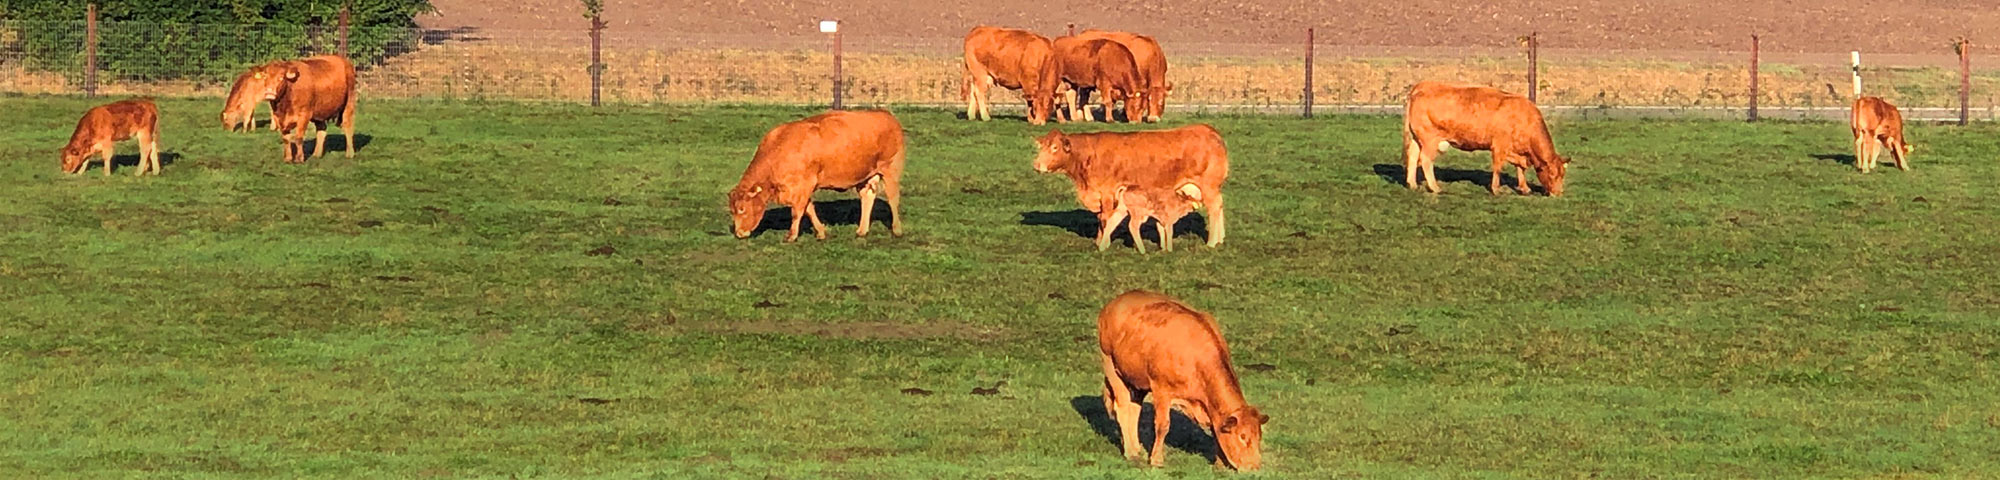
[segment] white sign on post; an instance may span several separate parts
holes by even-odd
[[[823,20],[819,22],[819,30],[823,33],[834,33],[838,31],[839,21],[835,20]]]

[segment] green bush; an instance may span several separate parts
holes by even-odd
[[[341,0],[100,0],[98,58],[101,79],[154,80],[188,80],[226,83],[247,66],[276,59],[336,52]],[[0,51],[21,57],[26,68],[63,73],[73,79],[80,77],[84,57],[86,3],[78,0],[0,0]],[[436,11],[428,0],[350,0],[349,56],[361,69],[413,48],[421,40],[415,31],[414,15]]]

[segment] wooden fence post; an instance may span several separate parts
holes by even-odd
[[[1067,24],[1067,36],[1075,36],[1075,23],[1072,22]]]
[[[350,22],[351,2],[343,2],[342,8],[339,14],[337,27],[338,31],[338,54],[343,57],[349,57],[349,49],[348,45]]]
[[[1759,69],[1760,37],[1753,33],[1751,54],[1748,109],[1748,122],[1756,122],[1759,118],[1758,105],[1760,92],[1759,87]]]
[[[1303,98],[1303,117],[1309,119],[1313,117],[1314,94],[1313,81],[1315,34],[1314,28],[1308,27],[1306,36],[1305,67]]]
[[[591,80],[591,106],[596,107],[601,105],[601,79],[606,67],[602,61],[601,52],[601,34],[607,25],[601,18],[601,13],[593,13],[590,19],[589,35],[591,40],[591,63],[589,69]]]
[[[821,30],[832,35],[832,78],[833,87],[832,110],[841,110],[844,106],[844,82],[842,68],[843,61],[842,42],[842,33],[839,28],[840,20],[821,21]]]
[[[97,6],[94,2],[87,5],[84,77],[84,92],[87,97],[95,97],[97,92],[97,73],[98,19]]]
[[[1538,76],[1539,69],[1538,64],[1539,32],[1531,32],[1530,36],[1524,37],[1528,51],[1528,58],[1529,64],[1527,97],[1532,102],[1537,102],[1539,89]]]
[[[1969,98],[1970,94],[1969,65],[1969,39],[1960,36],[1955,45],[1958,54],[1961,77],[1960,105],[1958,125],[1963,126],[1967,125],[1969,121]]]

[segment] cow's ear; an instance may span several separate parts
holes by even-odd
[[[1259,420],[1258,424],[1263,425],[1269,425],[1271,416],[1258,412]]]
[[[1232,433],[1235,429],[1239,422],[1238,417],[1236,413],[1232,413],[1224,418],[1216,425],[1216,432],[1224,434]]]
[[[284,76],[285,80],[290,81],[296,81],[299,75],[298,70],[294,68],[292,69],[287,69]]]
[[[1058,142],[1059,150],[1064,153],[1068,153],[1071,152],[1072,147],[1070,139],[1066,136],[1058,137]]]

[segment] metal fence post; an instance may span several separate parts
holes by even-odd
[[[1760,37],[1753,33],[1751,53],[1748,110],[1748,122],[1756,122],[1759,118],[1758,106],[1759,96],[1759,69]]]
[[[839,110],[843,108],[844,84],[842,70],[843,57],[842,52],[842,33],[839,28],[840,20],[832,20],[832,53],[833,63],[832,67],[833,81],[833,89],[832,110]]]
[[[589,34],[591,41],[591,63],[589,69],[591,80],[591,106],[596,107],[601,105],[601,78],[605,68],[601,56],[601,33],[607,25],[601,18],[601,14],[594,13],[590,18]]]
[[[341,57],[349,57],[349,49],[348,45],[350,21],[350,2],[344,2],[338,18],[338,52]]]
[[[98,43],[98,21],[97,6],[94,2],[87,5],[85,52],[84,79],[83,91],[87,97],[95,97],[97,89],[97,73],[98,69],[96,55]]]
[[[1958,125],[1963,126],[1967,125],[1969,121],[1969,99],[1970,91],[1969,68],[1969,38],[1960,37],[1955,45],[1959,58],[1959,62],[1961,77],[1960,105]]]
[[[1303,98],[1303,118],[1313,118],[1314,91],[1313,84],[1314,51],[1315,37],[1315,28],[1309,27],[1306,34],[1305,68]]]

